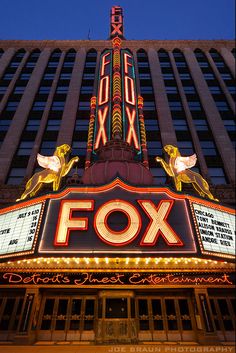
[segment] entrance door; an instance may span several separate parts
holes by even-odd
[[[110,342],[111,343],[128,343],[135,342],[137,337],[136,333],[135,316],[133,292],[131,291],[103,291],[99,293],[99,314],[97,330],[96,339],[97,342],[104,343]]]
[[[41,314],[38,325],[38,339],[41,340],[63,341],[78,340],[76,341],[86,340],[93,341],[95,337],[95,317],[97,302],[95,296],[52,296],[47,295],[43,298]]]

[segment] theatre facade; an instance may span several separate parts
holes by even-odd
[[[3,126],[0,159],[6,163],[7,171],[1,170],[0,251],[0,344],[11,345],[55,345],[66,344],[83,346],[84,352],[94,352],[95,347],[121,347],[126,344],[130,347],[168,347],[168,343],[188,347],[219,347],[234,350],[235,332],[235,232],[234,183],[232,129],[226,129],[231,123],[232,96],[229,90],[224,98],[228,103],[227,119],[222,117],[213,104],[214,97],[201,91],[207,84],[198,74],[202,65],[191,70],[196,86],[182,84],[180,78],[175,71],[175,83],[168,84],[168,90],[178,88],[174,93],[175,102],[180,95],[186,117],[186,128],[181,136],[179,128],[184,122],[177,110],[167,110],[163,101],[165,81],[160,78],[161,70],[152,71],[153,85],[159,85],[156,98],[158,117],[153,117],[141,94],[148,98],[151,76],[141,90],[142,80],[138,67],[148,69],[144,49],[139,57],[144,65],[138,66],[137,55],[132,48],[136,44],[124,39],[122,10],[118,5],[111,9],[110,39],[105,42],[92,42],[100,50],[98,58],[93,48],[83,74],[79,69],[84,48],[80,49],[78,57],[63,53],[63,61],[51,60],[46,75],[52,75],[49,70],[58,66],[50,87],[43,76],[44,64],[51,55],[59,52],[47,46],[38,57],[42,64],[32,66],[37,72],[25,87],[19,77],[7,86],[2,98],[2,107],[7,104],[8,108],[17,86],[25,89],[27,94],[20,97],[19,106],[13,115],[3,107]],[[186,87],[193,87],[195,93],[189,92],[196,107],[199,89],[201,109],[205,108],[206,120],[190,108]],[[59,77],[64,62],[67,68],[73,67],[70,57],[77,60],[70,83]],[[223,62],[231,74],[231,42],[220,52],[225,54]],[[92,93],[83,75],[91,75],[91,67],[95,78]],[[2,65],[7,68],[7,55],[19,55],[17,51],[10,48],[3,55]],[[187,137],[191,135],[196,154],[188,148]],[[162,55],[169,71],[164,75],[172,75],[167,57]],[[223,90],[229,89],[221,77],[219,84]],[[64,103],[60,96],[59,89],[68,95]],[[77,89],[81,96],[78,102],[73,98]],[[192,58],[187,48],[186,57],[190,65]],[[88,106],[84,100],[89,95],[89,109],[80,109]],[[58,41],[55,45],[62,46],[71,44]],[[81,141],[86,133],[86,149]],[[28,61],[33,50],[28,48]],[[210,136],[205,129],[212,126]],[[19,184],[21,171],[25,172]],[[214,157],[208,154],[215,149]],[[83,86],[79,92],[78,81]],[[154,44],[141,42],[149,47]],[[178,51],[178,58],[182,57],[182,52]],[[204,43],[205,48],[213,43]]]

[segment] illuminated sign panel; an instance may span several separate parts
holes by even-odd
[[[123,105],[123,112],[124,122],[123,120],[125,142],[126,141],[137,150],[140,150],[140,146],[139,135],[140,137],[139,128],[138,114],[137,103],[137,97],[134,66],[133,55],[127,50],[121,50],[122,67],[123,89],[122,95]]]
[[[208,286],[223,285],[233,286],[235,282],[235,278],[234,274],[213,273],[209,274],[191,272],[182,274],[173,272],[169,273],[151,272],[115,272],[103,273],[94,271],[92,272],[77,272],[73,270],[72,272],[49,272],[26,272],[22,273],[16,272],[0,272],[0,285],[33,285],[54,286],[67,285],[75,287],[100,287],[104,288],[107,286],[119,287],[123,286],[135,287],[133,286],[148,285],[157,287],[162,285],[181,286],[186,285],[194,287],[199,284]]]
[[[33,252],[39,228],[40,224],[43,207],[43,203],[39,203],[14,210],[10,211],[0,214],[0,257],[8,257],[14,255],[21,255],[25,253],[29,253]]]
[[[105,144],[110,137],[110,130],[111,130],[110,126],[111,118],[110,120],[111,106],[111,85],[112,63],[112,50],[107,50],[101,55],[100,65],[98,89],[97,110],[96,108],[97,113],[95,127],[94,151],[95,151]]]
[[[39,247],[39,253],[60,254],[95,255],[95,254],[127,256],[145,255],[172,254],[187,253],[192,254],[197,252],[188,213],[186,201],[183,197],[171,197],[165,190],[158,188],[140,188],[130,187],[119,181],[114,181],[112,185],[102,187],[81,189],[74,189],[64,197],[49,200],[48,210],[41,241]]]
[[[35,253],[39,256],[45,255],[56,256],[117,256],[122,257],[167,256],[185,256],[189,257],[203,255],[229,258],[234,259],[235,249],[234,211],[221,205],[186,195],[176,193],[166,188],[158,187],[137,187],[128,185],[119,179],[116,179],[108,185],[93,187],[87,186],[71,187],[60,192],[46,195],[37,199],[23,202],[4,209],[0,210],[0,258],[4,259],[17,256],[29,255]],[[47,202],[47,212],[42,211]]]
[[[219,210],[196,203],[192,203],[192,206],[198,230],[198,234],[202,245],[202,252],[205,252],[229,255],[235,256],[235,215],[224,211]]]

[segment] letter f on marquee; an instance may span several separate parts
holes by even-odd
[[[72,200],[68,201],[63,199],[61,202],[59,214],[59,219],[54,240],[54,246],[68,246],[69,242],[70,231],[75,230],[88,230],[88,217],[72,217],[72,213],[74,210],[79,211],[92,211],[94,208],[94,200]]]
[[[138,202],[145,212],[149,218],[150,222],[142,239],[140,245],[152,246],[155,245],[158,239],[159,235],[162,235],[163,239],[168,245],[175,246],[182,246],[183,243],[171,227],[167,222],[167,218],[173,205],[174,201],[172,200],[162,200],[157,208],[152,201],[144,200],[138,200]]]

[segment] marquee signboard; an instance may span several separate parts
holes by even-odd
[[[16,209],[9,212],[4,212],[4,209],[0,216],[0,257],[8,257],[14,255],[20,255],[33,253],[35,247],[39,229],[41,221],[44,202],[40,202],[24,207],[20,207]]]
[[[186,201],[180,197],[171,197],[164,189],[156,188],[134,188],[119,182],[112,186],[100,188],[86,188],[86,192],[75,189],[63,197],[49,200],[47,215],[38,252],[42,254],[73,254],[94,255],[101,254],[106,255],[133,256],[141,254],[157,255],[162,254],[197,253],[187,209]]]
[[[221,210],[214,209],[213,207],[207,207],[207,206],[195,203],[192,203],[192,208],[196,224],[197,233],[199,237],[202,250],[203,253],[208,253],[221,255],[222,254],[235,255],[235,215],[225,211]]]
[[[196,256],[201,253],[207,255],[222,256],[226,258],[234,258],[235,231],[234,226],[234,211],[212,202],[174,192],[167,188],[155,187],[136,187],[127,185],[119,179],[116,179],[108,185],[93,187],[70,187],[58,193],[50,194],[27,201],[22,202],[6,209],[0,210],[0,258],[28,255],[34,253],[38,256],[129,256]]]

